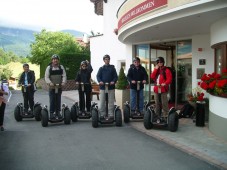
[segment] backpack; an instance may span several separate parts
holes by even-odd
[[[192,117],[192,115],[194,111],[194,107],[192,105],[191,107],[191,103],[190,105],[187,101],[187,103],[185,103],[181,109],[179,114],[179,118],[188,118]]]

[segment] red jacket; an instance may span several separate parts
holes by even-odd
[[[164,66],[165,67],[163,67],[160,69],[154,69],[150,76],[150,78],[154,80],[155,81],[154,92],[157,93],[158,93],[157,79],[160,74],[159,81],[158,85],[159,84],[165,83],[166,85],[167,86],[162,86],[161,89],[161,93],[168,92],[169,88],[170,83],[171,85],[172,79],[172,74],[170,70]]]

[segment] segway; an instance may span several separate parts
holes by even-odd
[[[48,109],[47,105],[44,105],[44,106],[41,111],[41,123],[43,127],[47,127],[48,126],[48,122],[52,123],[56,123],[64,121],[65,124],[70,124],[71,122],[71,116],[70,111],[67,105],[66,104],[62,104],[62,108],[61,113],[57,114],[58,110],[58,101],[57,103],[58,97],[58,93],[60,86],[59,84],[54,84],[55,94],[55,112],[53,113],[53,117],[51,117],[48,111]]]
[[[14,110],[14,114],[15,120],[19,122],[20,120],[21,122],[23,118],[34,118],[34,116],[36,121],[40,121],[41,119],[41,112],[42,108],[40,103],[38,102],[35,103],[33,109],[33,111],[29,108],[28,112],[25,112],[24,109],[24,104],[20,102],[21,103],[17,103],[17,105]],[[22,87],[23,92],[26,93],[28,87],[25,85],[21,85]]]
[[[77,122],[78,119],[90,119],[91,117],[91,113],[84,110],[80,111],[80,107],[78,102],[75,102],[71,108],[71,118],[73,122]],[[85,94],[84,85],[86,84],[90,84],[88,83],[81,83],[83,82],[80,83],[81,87],[82,93],[84,96],[84,97],[82,101],[82,102],[85,107]]]
[[[92,121],[92,125],[95,129],[96,128],[99,126],[99,122],[101,124],[111,124],[115,123],[116,126],[122,126],[122,116],[121,111],[119,107],[120,106],[115,105],[114,108],[114,116],[109,116],[108,109],[108,95],[109,83],[105,83],[105,107],[106,113],[105,115],[101,115],[99,112],[97,103],[93,102],[91,107]]]
[[[162,127],[167,128],[172,132],[173,132],[177,131],[179,122],[179,118],[175,108],[173,107],[169,110],[167,120],[165,120],[162,114],[162,106],[160,106],[160,112],[159,110],[160,115],[155,114],[155,104],[150,106],[149,106],[146,112],[145,111],[144,120],[144,127],[147,129],[151,129],[156,126],[157,127]],[[161,105],[161,94],[159,94],[159,102]]]
[[[149,102],[145,101],[144,104],[143,112],[141,113],[139,109],[140,93],[139,95],[140,90],[140,86],[142,82],[140,81],[138,81],[136,82],[137,86],[136,102],[136,106],[135,111],[131,111],[131,107],[129,101],[126,101],[126,103],[124,105],[123,113],[124,117],[124,121],[125,123],[129,123],[130,122],[130,118],[135,119],[143,119],[144,115],[144,113],[147,109],[150,104]]]

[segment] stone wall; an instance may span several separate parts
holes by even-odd
[[[76,85],[75,80],[67,80],[67,82],[65,86],[63,87],[63,91],[76,90],[78,89],[78,86]],[[43,77],[41,80],[40,78],[37,82],[37,86],[39,89],[39,87],[45,90],[48,90],[48,86],[45,81]]]

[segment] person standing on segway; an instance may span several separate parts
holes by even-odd
[[[89,62],[86,60],[87,61],[82,61],[80,67],[79,71],[77,73],[75,81],[76,81],[76,84],[79,84],[79,90],[78,88],[79,96],[79,104],[81,113],[85,112],[85,103],[84,94],[85,92],[86,100],[86,106],[87,112],[90,112],[91,104],[91,93],[92,89],[91,84],[91,74],[93,70],[93,69]],[[82,87],[81,83],[83,83],[84,89],[82,89]]]
[[[113,115],[114,110],[115,92],[115,85],[118,79],[118,76],[115,68],[114,65],[110,65],[110,56],[106,54],[103,58],[103,60],[105,64],[101,67],[99,69],[96,78],[97,76],[97,81],[99,82],[100,88],[100,98],[99,109],[101,116],[101,117],[105,117],[105,83],[109,83],[108,98],[108,111],[109,117],[113,119],[114,117],[114,113]]]
[[[35,75],[34,71],[33,71],[29,69],[29,66],[26,62],[23,66],[24,71],[21,75],[19,81],[18,86],[21,86],[22,84],[22,90],[24,101],[24,114],[27,115],[28,113],[29,107],[33,114],[34,102],[34,94],[35,90],[34,87],[35,79]]]
[[[165,122],[167,121],[168,113],[169,110],[168,105],[168,100],[167,96],[169,89],[169,85],[171,84],[172,80],[172,74],[170,70],[164,66],[165,62],[163,57],[158,57],[156,61],[157,64],[156,65],[153,71],[150,76],[155,82],[154,90],[155,96],[155,105],[156,103],[155,112],[157,116],[160,116],[161,114],[161,107],[163,111],[163,117]]]
[[[144,102],[144,98],[143,94],[144,84],[146,84],[147,83],[148,75],[145,69],[140,63],[140,58],[136,57],[133,60],[133,65],[132,63],[128,71],[127,78],[130,84],[130,97],[131,113],[134,114],[136,109],[136,107],[141,114],[143,113]],[[137,97],[137,82],[141,81],[140,85],[139,94],[139,108],[137,108],[137,101],[136,103]]]
[[[66,72],[63,66],[59,64],[60,57],[58,55],[54,54],[51,58],[51,62],[47,67],[45,73],[45,81],[49,86],[49,91],[50,109],[50,119],[53,119],[55,110],[56,110],[56,113],[55,113],[58,118],[60,118],[62,117],[60,113],[61,109],[61,100],[62,90],[62,86],[64,86],[67,80],[66,73]],[[58,92],[56,95],[55,90],[55,86],[58,85]]]

